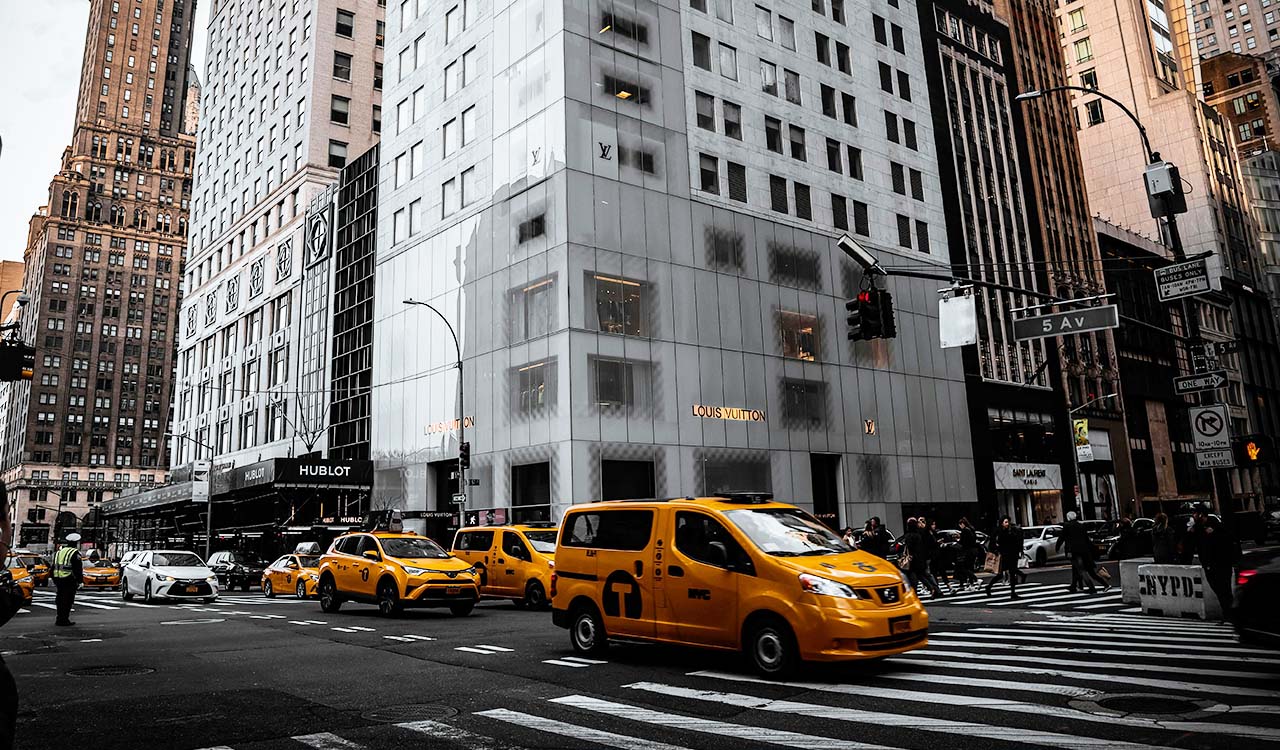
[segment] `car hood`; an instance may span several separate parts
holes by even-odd
[[[472,564],[456,557],[444,558],[446,559],[430,558],[388,558],[401,565],[429,570],[433,570],[445,572],[456,571],[460,572],[471,568]]]
[[[87,566],[82,570],[86,573],[91,573],[96,575],[113,574],[118,572],[117,568],[113,566],[96,566]]]
[[[177,578],[196,579],[202,579],[210,577],[214,575],[212,571],[208,567],[200,566],[153,566],[150,570],[151,573],[161,574]]]
[[[862,551],[856,551],[832,555],[797,557],[773,557],[787,567],[799,573],[808,573],[831,579],[852,586],[879,586],[895,584],[901,582],[902,576],[895,565],[881,558]]]

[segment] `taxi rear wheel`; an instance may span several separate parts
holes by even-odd
[[[597,654],[603,652],[607,646],[607,636],[601,616],[594,606],[588,605],[581,605],[575,611],[572,617],[569,631],[572,648],[577,652],[584,654]]]
[[[343,604],[338,592],[334,581],[330,576],[321,580],[319,588],[321,610],[326,613],[337,613]]]
[[[295,591],[297,598],[301,599],[305,599],[307,597],[306,590],[306,584],[304,580],[298,580]]]
[[[395,584],[391,581],[384,581],[379,584],[377,594],[377,600],[379,612],[383,617],[397,617],[403,612],[403,604],[400,600]]]
[[[757,673],[768,678],[781,678],[793,673],[800,659],[794,635],[786,624],[774,618],[769,618],[758,622],[751,627],[744,645],[747,657]]]
[[[548,603],[545,589],[539,580],[532,580],[527,584],[524,598],[522,602],[524,606],[532,610],[540,610],[546,607]]]
[[[262,587],[263,593],[266,598],[275,598],[275,592],[272,583],[269,579],[263,580]]]

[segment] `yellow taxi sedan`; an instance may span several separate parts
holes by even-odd
[[[23,606],[30,607],[33,600],[34,588],[36,584],[35,578],[29,571],[25,563],[16,556],[11,556],[6,562],[6,567],[9,571],[16,586],[23,596]]]
[[[23,565],[33,578],[34,586],[48,587],[51,574],[51,567],[43,557],[35,553],[19,550],[13,553],[13,557],[19,564]]]
[[[116,563],[108,560],[99,560],[95,561],[84,561],[82,569],[83,575],[83,587],[87,589],[91,588],[110,589],[114,590],[119,587],[121,581],[120,568]]]
[[[380,614],[389,617],[399,616],[405,607],[448,607],[454,616],[464,616],[470,613],[479,598],[479,578],[473,565],[452,555],[430,539],[416,534],[377,531],[353,533],[339,537],[321,558],[319,566],[319,595],[322,612],[336,613],[346,600],[377,604]]]
[[[503,598],[512,600],[517,607],[538,610],[550,607],[550,580],[555,568],[554,558],[558,530],[553,524],[522,524],[497,527],[471,527],[460,529],[456,534],[452,551],[454,555],[474,565],[479,573],[481,584],[481,595],[487,598]]]
[[[280,557],[263,571],[261,587],[265,597],[271,598],[282,592],[293,592],[297,598],[302,599],[316,595],[318,591],[320,555],[288,554]]]

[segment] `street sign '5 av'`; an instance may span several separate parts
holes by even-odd
[[[1118,327],[1119,321],[1118,309],[1116,305],[1107,305],[1014,320],[1014,339],[1019,340],[1027,340],[1095,331]]]

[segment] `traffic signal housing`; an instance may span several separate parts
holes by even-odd
[[[33,379],[36,352],[35,348],[18,341],[5,341],[0,343],[0,381],[10,381],[29,380]]]
[[[846,302],[846,308],[849,313],[847,319],[849,340],[870,340],[880,338],[896,338],[896,324],[891,292],[880,289],[868,289],[860,291],[855,299]]]
[[[1266,435],[1249,435],[1235,439],[1235,447],[1237,466],[1242,467],[1270,463],[1273,459],[1274,443],[1271,437]]]
[[[462,469],[466,469],[470,467],[471,455],[470,457],[471,447],[469,442],[462,442],[459,446],[459,465]]]

